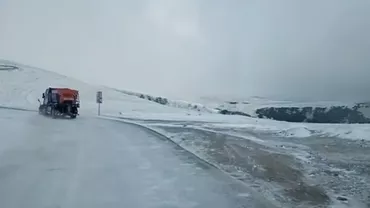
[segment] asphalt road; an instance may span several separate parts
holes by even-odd
[[[274,207],[267,199],[246,184],[232,178],[218,169],[213,167],[171,142],[167,139],[144,128],[125,123],[82,116],[74,120],[53,119],[41,116],[34,112],[0,109],[0,207],[9,208],[78,208],[85,207],[94,208],[141,207],[145,208],[154,207],[184,207],[188,208],[197,207],[227,208],[248,207],[254,208]]]

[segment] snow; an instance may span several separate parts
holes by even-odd
[[[80,92],[81,106],[81,114],[96,114],[97,110],[97,106],[95,98],[97,91],[103,91],[103,102],[101,110],[101,114],[109,114],[118,115],[121,113],[134,116],[141,113],[163,113],[184,115],[198,113],[198,112],[188,109],[183,109],[166,106],[138,98],[138,97],[126,94],[110,88],[102,86],[97,86],[82,82],[68,77],[44,70],[19,64],[13,64],[19,67],[22,70],[10,71],[0,71],[0,106],[21,108],[37,110],[39,104],[37,99],[41,98],[42,93],[46,90],[47,87],[68,87],[78,89]],[[7,64],[12,63],[7,61]]]
[[[322,124],[300,123],[295,123],[283,122],[261,119],[249,119],[253,121],[246,123],[228,123],[224,124],[222,123],[204,124],[203,126],[210,128],[237,129],[241,129],[254,131],[275,134],[276,136],[298,138],[302,138],[314,136],[321,137],[337,137],[345,139],[360,140],[365,140],[370,141],[370,124]]]
[[[310,130],[305,127],[295,127],[297,128],[293,128],[286,130],[284,130],[280,132],[280,135],[288,137],[307,137],[311,136],[311,134]]]
[[[181,100],[177,100],[165,98],[167,100],[167,104],[166,105],[168,106],[177,108],[194,110],[200,112],[212,113],[216,113],[219,111],[218,110],[211,108],[208,107],[200,103],[192,102]],[[155,98],[161,96],[157,96],[147,95],[144,93],[140,93],[123,90],[118,90],[118,91],[128,95],[136,96],[137,97],[141,97],[141,99],[148,99],[148,97]]]
[[[338,137],[347,139],[360,140],[365,140],[370,141],[370,124],[345,124],[341,125],[314,125],[312,129],[319,132],[324,136],[333,137]]]
[[[224,109],[232,111],[238,111],[246,113],[255,117],[257,116],[255,112],[258,108],[275,107],[296,107],[300,108],[305,107],[319,107],[342,106],[354,106],[355,104],[354,102],[350,102],[328,101],[304,102],[291,101],[281,100],[273,100],[265,98],[258,97],[252,96],[254,97],[250,97],[243,99],[232,99],[226,102],[222,99],[212,98],[201,98],[200,100],[203,104],[209,108],[213,108],[213,109],[217,108]]]
[[[97,105],[95,101],[96,92],[100,90],[103,91],[103,103],[101,106],[101,114],[106,115],[131,119],[170,121],[203,122],[200,127],[231,129],[232,128],[272,133],[278,136],[302,138],[312,136],[335,136],[347,139],[359,139],[370,140],[370,125],[366,124],[357,125],[355,124],[319,124],[291,123],[232,115],[222,115],[214,113],[212,105],[212,100],[208,99],[205,105],[185,101],[169,100],[169,105],[162,105],[154,102],[139,98],[140,93],[129,92],[102,86],[97,86],[82,82],[78,80],[54,73],[49,71],[7,61],[0,61],[1,64],[13,64],[21,69],[8,71],[0,70],[0,106],[7,107],[37,110],[38,104],[37,99],[41,97],[42,92],[49,86],[77,88],[80,92],[81,106],[80,110],[82,115],[97,115]],[[243,104],[244,101],[237,100],[239,105],[250,106],[286,105],[297,106],[301,105],[320,106],[332,105],[332,102],[300,103],[296,103],[285,101],[273,101],[262,98],[254,97],[246,101],[249,104]],[[190,107],[195,105],[199,106],[197,109]],[[236,110],[241,110],[236,104]]]

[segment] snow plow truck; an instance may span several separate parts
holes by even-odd
[[[78,109],[80,106],[79,95],[79,91],[74,89],[68,88],[56,88],[49,87],[42,95],[43,100],[42,104],[39,98],[38,100],[40,104],[39,109],[39,114],[50,116],[53,118],[69,116],[71,118],[76,118],[78,114]]]

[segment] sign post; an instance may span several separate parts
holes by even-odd
[[[102,95],[102,91],[98,91],[96,95],[96,101],[98,104],[98,114],[100,117],[100,104],[102,103],[103,99]]]

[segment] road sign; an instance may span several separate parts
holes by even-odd
[[[98,91],[96,95],[96,102],[100,104],[103,102],[102,91]]]
[[[102,91],[98,91],[96,95],[96,101],[98,104],[98,114],[100,117],[100,104],[103,102]]]

